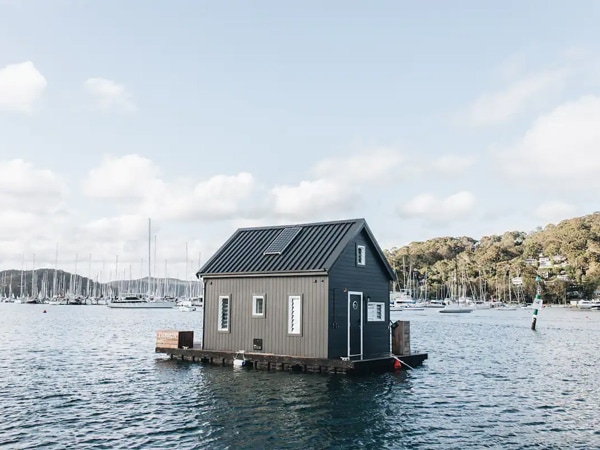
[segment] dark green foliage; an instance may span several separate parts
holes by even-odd
[[[586,216],[565,220],[556,225],[552,224],[529,233],[518,231],[507,232],[500,236],[484,236],[478,241],[468,237],[449,237],[437,238],[422,242],[415,242],[400,248],[393,248],[385,253],[392,267],[397,271],[400,284],[405,280],[411,280],[411,287],[423,297],[423,292],[427,292],[429,298],[439,297],[440,293],[447,295],[450,286],[458,278],[466,287],[466,295],[480,298],[485,295],[487,299],[498,296],[506,301],[509,285],[512,293],[519,290],[528,302],[535,296],[535,278],[538,273],[543,281],[544,302],[564,303],[574,298],[591,298],[600,286],[600,212]],[[513,277],[521,277],[523,281],[522,289],[515,287],[510,281]],[[539,264],[542,257],[549,258],[549,265]]]

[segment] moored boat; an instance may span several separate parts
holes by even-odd
[[[120,298],[113,299],[107,302],[107,306],[111,308],[171,308],[175,307],[175,301],[160,299],[159,300],[148,298],[141,294],[127,294]]]
[[[390,292],[390,311],[398,311],[406,309],[417,310],[424,310],[424,304],[416,301],[412,296],[410,290],[406,289],[402,289],[401,291],[394,291]]]
[[[577,307],[580,309],[592,309],[596,310],[600,309],[600,300],[595,299],[591,300],[582,299],[577,303]]]
[[[438,310],[439,313],[451,313],[455,314],[460,313],[470,313],[474,310],[472,308],[455,303],[449,303],[443,308]]]
[[[236,368],[241,368],[245,366],[246,364],[245,351],[243,350],[239,350],[235,355],[233,361],[233,367]]]
[[[427,308],[444,308],[445,306],[444,301],[439,299],[432,299],[427,302],[426,302],[424,306]]]

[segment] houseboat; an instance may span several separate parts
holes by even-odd
[[[243,354],[247,365],[259,368],[279,368],[300,367],[304,370],[331,371],[351,373],[387,369],[398,365],[398,359],[413,367],[422,363],[427,354],[393,354],[391,346],[389,287],[395,279],[395,275],[364,218],[338,221],[238,229],[196,273],[204,285],[204,309],[201,343],[183,352],[156,347],[156,351],[195,358],[206,362],[233,363],[236,354]]]

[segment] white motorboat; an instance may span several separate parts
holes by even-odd
[[[425,310],[423,303],[418,303],[413,299],[396,299],[390,306],[390,310],[394,311],[405,310]]]
[[[156,309],[173,308],[175,307],[175,301],[159,299],[151,299],[141,294],[127,294],[122,297],[117,299],[113,299],[107,302],[107,306],[111,308],[152,308]]]
[[[427,308],[444,308],[445,306],[444,301],[439,299],[430,299],[424,306]]]
[[[455,314],[464,313],[471,313],[473,310],[473,308],[454,303],[449,303],[443,308],[438,310],[439,313],[451,313]]]
[[[196,307],[195,306],[191,306],[181,305],[177,308],[181,311],[184,312],[191,312],[196,311]]]
[[[587,300],[583,299],[578,301],[577,306],[580,309],[600,309],[600,300]]]
[[[390,292],[390,311],[399,311],[407,309],[414,310],[423,310],[425,306],[421,303],[418,303],[412,296],[410,290],[406,289],[401,289],[403,290]]]
[[[243,350],[239,350],[235,355],[233,361],[233,367],[236,368],[241,368],[245,366],[246,364],[245,351]]]
[[[517,310],[517,306],[516,306],[513,304],[509,304],[501,303],[501,304],[495,307],[494,309],[498,311],[513,311]]]

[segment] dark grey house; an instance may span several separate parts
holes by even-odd
[[[390,353],[389,284],[396,277],[364,218],[328,222],[238,229],[196,274],[204,282],[204,305],[202,350],[233,352],[241,350],[268,354],[327,359],[364,359]]]

